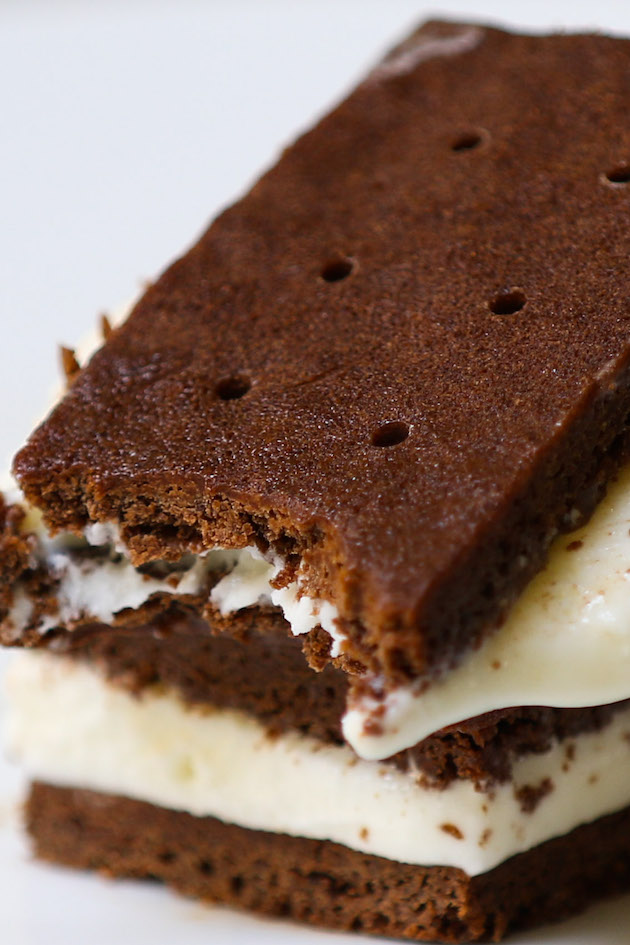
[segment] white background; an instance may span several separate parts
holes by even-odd
[[[408,0],[157,0],[21,0],[0,0],[0,462],[5,465],[42,409],[57,376],[57,344],[73,344],[91,329],[99,313],[126,300],[194,239],[217,209],[234,199],[291,138],[346,91],[366,67],[416,23],[432,14],[486,20],[539,29],[589,27],[630,34],[630,6],[623,2],[471,2],[425,4]],[[340,943],[360,940],[208,909],[142,884],[112,883],[31,863],[15,823],[20,784],[15,770],[0,766],[0,940],[3,945],[111,945],[186,943]],[[630,899],[598,907],[572,923],[512,939],[522,945],[626,945],[630,940]]]

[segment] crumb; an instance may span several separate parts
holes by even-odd
[[[108,341],[111,336],[113,332],[113,328],[111,323],[109,319],[106,314],[102,314],[100,318],[100,325],[101,335],[104,341]]]
[[[554,786],[553,781],[547,777],[542,780],[538,785],[523,785],[522,787],[514,789],[514,796],[518,801],[523,813],[532,813],[543,799],[546,796],[553,790]]]
[[[76,358],[74,349],[61,346],[60,349],[62,368],[68,388],[73,384],[81,370],[79,363]]]
[[[370,713],[370,717],[365,722],[363,728],[364,735],[380,737],[384,732],[384,727],[380,720],[385,713],[385,706],[382,704]]]
[[[481,835],[480,840],[479,838],[478,845],[482,848],[486,846],[492,835],[492,831],[490,828],[486,828]]]

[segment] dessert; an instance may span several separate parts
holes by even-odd
[[[428,23],[392,52],[339,107],[291,147],[242,200],[220,216],[194,247],[161,276],[85,366],[68,355],[69,391],[15,459],[15,473],[24,496],[7,494],[1,506],[1,641],[23,647],[10,676],[10,745],[36,779],[27,807],[29,827],[41,856],[124,875],[157,875],[188,893],[342,928],[453,942],[500,938],[512,928],[564,916],[597,896],[629,886],[627,767],[630,725],[627,619],[630,374],[625,277],[630,190],[623,133],[630,44],[601,36],[522,37],[472,25]]]

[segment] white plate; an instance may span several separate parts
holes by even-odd
[[[57,343],[75,344],[93,325],[98,313],[133,296],[142,280],[153,276],[192,240],[218,208],[235,197],[287,141],[348,88],[361,72],[416,22],[439,13],[543,29],[553,27],[597,27],[630,34],[630,11],[618,2],[581,3],[515,2],[442,2],[425,9],[419,0],[182,0],[112,0],[84,3],[79,0],[3,0],[0,9],[0,81],[1,97],[0,195],[2,210],[0,244],[0,464],[5,462],[38,416],[55,381]],[[22,787],[18,773],[0,761],[0,940],[3,945],[164,945],[220,942],[285,945],[350,943],[365,939],[306,929],[197,905],[148,884],[110,881],[33,863],[16,821]],[[515,945],[626,945],[630,939],[629,897],[597,908],[568,923],[512,939]]]

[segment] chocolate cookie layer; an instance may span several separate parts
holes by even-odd
[[[295,144],[245,198],[220,216],[198,243],[148,290],[128,321],[82,371],[66,397],[18,456],[15,469],[28,498],[43,508],[52,527],[79,528],[90,520],[118,519],[136,561],[258,540],[301,556],[305,579],[314,592],[337,603],[353,656],[391,679],[404,679],[449,665],[488,630],[543,561],[550,537],[588,512],[626,449],[630,398],[627,260],[630,244],[630,189],[623,171],[630,157],[627,106],[630,89],[630,42],[598,36],[528,37],[475,27],[429,23],[374,71],[345,102]]]
[[[410,866],[359,853],[336,844],[250,830],[116,796],[37,783],[32,788],[25,813],[38,857],[80,868],[97,869],[111,876],[159,878],[187,895],[319,925],[409,939],[455,943],[501,940],[507,932],[528,925],[557,920],[584,909],[593,899],[630,888],[630,809],[610,815],[509,860],[490,872],[471,878],[456,868]]]

